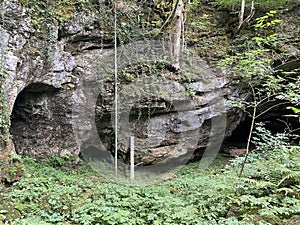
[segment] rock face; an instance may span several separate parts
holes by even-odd
[[[115,85],[114,81],[113,28],[99,13],[91,11],[78,13],[66,22],[49,26],[46,36],[32,26],[33,22],[29,10],[16,1],[5,0],[0,3],[1,18],[0,33],[1,68],[6,71],[5,89],[7,96],[7,104],[11,116],[10,131],[17,153],[29,155],[39,158],[44,158],[54,153],[62,155],[69,153],[76,155],[81,151],[84,157],[93,159],[111,156],[115,146],[115,130],[118,130],[118,147],[120,156],[124,162],[129,162],[129,136],[135,136],[135,163],[144,165],[157,164],[182,157],[186,161],[196,149],[209,145],[210,149],[218,148],[224,137],[230,135],[241,119],[242,114],[226,107],[227,100],[242,97],[236,82],[227,78],[226,73],[214,70],[195,55],[186,55],[182,63],[182,71],[175,71],[168,63],[169,50],[164,45],[169,43],[157,41],[150,41],[134,43],[118,47],[119,82],[118,80],[119,104],[114,104],[114,95]],[[115,107],[117,107],[117,126],[115,126]]]

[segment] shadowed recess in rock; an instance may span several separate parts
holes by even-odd
[[[63,151],[66,150],[70,151],[70,149],[74,148],[74,142],[71,140],[72,136],[72,128],[68,121],[68,116],[71,113],[67,103],[67,98],[62,97],[60,90],[49,85],[41,83],[34,83],[29,85],[19,93],[15,102],[11,116],[11,127],[10,132],[13,138],[16,150],[18,154],[34,156],[39,158],[43,158],[53,153],[64,154]]]

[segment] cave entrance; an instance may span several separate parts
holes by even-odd
[[[276,100],[264,105],[262,107],[258,107],[258,111],[257,115],[262,114],[255,121],[255,123],[263,122],[265,128],[271,132],[274,136],[277,133],[283,133],[287,134],[290,138],[292,142],[296,141],[297,142],[299,141],[299,137],[295,139],[295,137],[300,136],[300,122],[298,117],[295,117],[294,112],[288,107],[292,105],[287,102],[279,101],[281,100]],[[246,145],[250,130],[252,117],[247,116],[232,133],[230,137],[229,137],[224,141],[223,148],[229,147],[242,148],[246,148]],[[250,148],[256,148],[253,144]]]
[[[70,146],[73,146],[74,140],[70,140],[70,137],[73,137],[72,132],[72,127],[66,115],[71,114],[70,107],[68,107],[68,99],[66,98],[66,94],[62,94],[59,89],[47,84],[39,83],[33,83],[24,88],[18,95],[15,101],[11,116],[11,125],[10,132],[12,136],[16,151],[19,154],[32,156],[38,158],[44,158],[53,153],[60,153],[65,149],[70,149]]]

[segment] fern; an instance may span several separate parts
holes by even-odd
[[[290,171],[286,176],[281,179],[277,185],[277,187],[281,186],[284,182],[288,182],[288,181],[292,182],[299,183],[300,179],[300,171]]]
[[[253,184],[258,187],[261,188],[274,187],[278,186],[276,184],[268,181],[260,180],[253,179],[247,178],[240,178],[241,180],[246,182],[249,183]]]
[[[295,191],[291,188],[287,188],[283,187],[285,188],[280,188],[276,189],[276,191],[274,192],[279,193],[284,192],[284,195],[288,196],[286,195],[295,193]]]

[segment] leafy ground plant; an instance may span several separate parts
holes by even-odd
[[[251,153],[245,171],[246,178],[238,178],[236,167],[239,157],[229,164],[227,158],[219,156],[212,167],[204,170],[199,168],[199,163],[192,163],[173,171],[177,176],[177,178],[151,185],[122,185],[107,180],[90,169],[88,165],[83,165],[70,169],[59,167],[51,160],[47,162],[38,162],[30,158],[23,159],[25,177],[12,186],[8,187],[1,186],[0,205],[0,224],[43,224],[208,224],[295,224],[300,213],[299,172],[299,147],[288,149],[283,157],[280,151],[283,147],[289,148],[284,144],[279,146],[277,151],[270,151],[262,144],[263,151]]]

